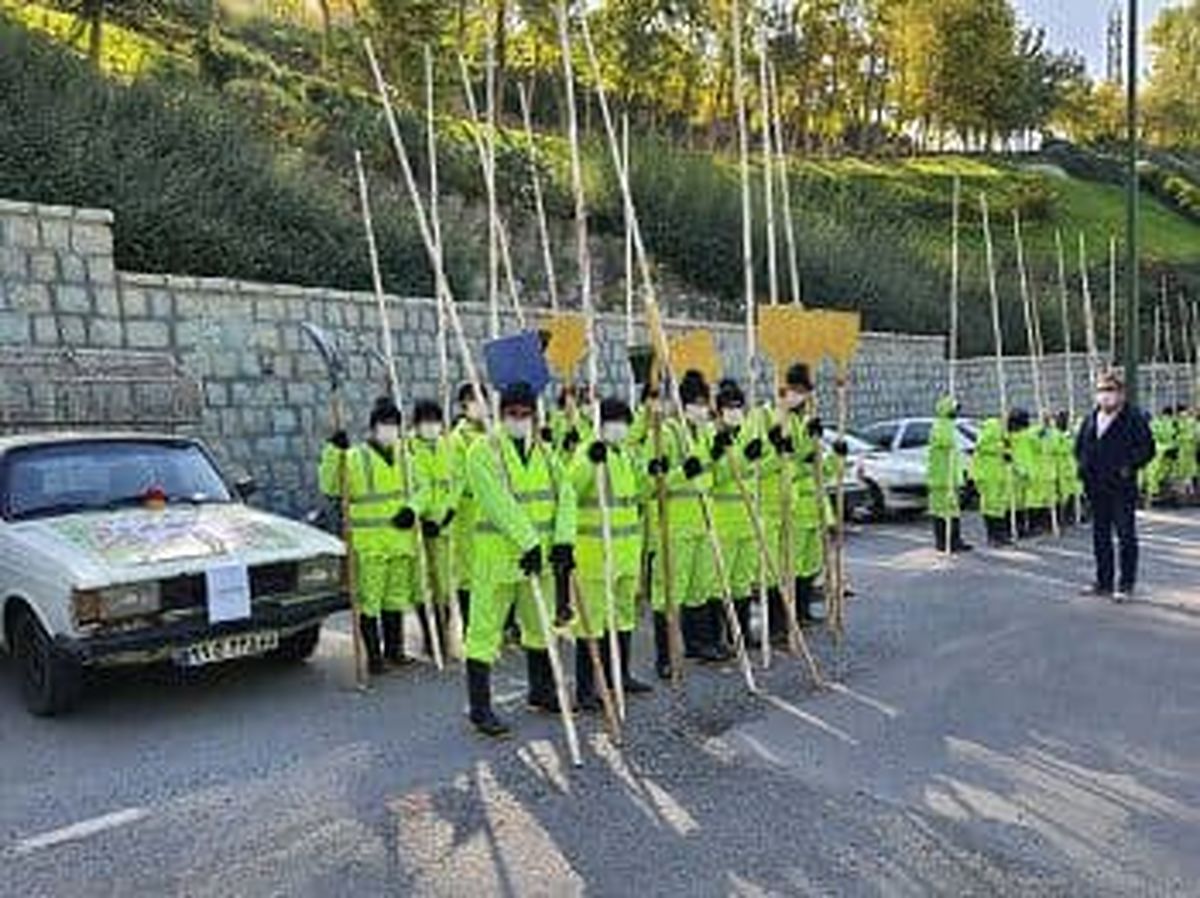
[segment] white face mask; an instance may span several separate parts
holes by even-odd
[[[722,411],[722,419],[723,423],[730,427],[738,427],[744,422],[745,416],[744,410],[740,408],[727,408]]]
[[[484,420],[484,409],[482,404],[475,400],[471,400],[466,404],[465,414],[467,419],[477,423]]]
[[[788,389],[784,391],[783,398],[783,405],[790,410],[795,410],[804,405],[807,399],[807,394]]]
[[[531,418],[504,418],[504,427],[512,439],[522,441],[528,441],[532,435],[533,427],[533,422]]]
[[[423,440],[430,441],[435,441],[441,434],[441,425],[437,422],[432,421],[428,422],[423,422],[418,425],[418,434]]]
[[[706,423],[709,419],[709,410],[706,405],[698,404],[688,404],[685,408],[685,413],[688,419],[694,423]]]
[[[393,424],[379,424],[374,428],[373,435],[375,442],[381,446],[390,446],[396,443],[400,437],[400,431],[398,426]]]
[[[601,430],[602,439],[607,443],[611,445],[620,445],[627,439],[629,431],[629,425],[624,422],[618,421],[611,421],[603,424]]]

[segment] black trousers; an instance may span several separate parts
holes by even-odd
[[[1135,490],[1097,490],[1089,496],[1093,520],[1093,546],[1096,568],[1096,584],[1102,588],[1111,590],[1114,585],[1114,559],[1113,532],[1115,529],[1120,551],[1120,587],[1131,588],[1136,584],[1139,553],[1135,519],[1137,495]]]

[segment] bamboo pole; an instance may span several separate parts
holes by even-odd
[[[1077,405],[1075,399],[1075,389],[1070,307],[1065,255],[1061,231],[1055,230],[1055,236],[1060,302],[1065,355],[1064,359],[1068,418],[1072,429],[1076,426]],[[1079,523],[1082,517],[1082,500],[1077,492],[1075,498],[1075,523]]]
[[[532,124],[531,105],[524,83],[518,83],[518,91],[528,146],[530,169],[544,270],[547,278],[547,290],[551,309],[557,313],[559,306],[557,283],[552,249],[545,210],[544,197],[538,166],[536,152],[536,142]]]
[[[999,394],[1001,426],[1006,436],[1006,446],[1009,435],[1009,405],[1003,358],[1004,354],[999,295],[997,286],[994,250],[986,194],[980,193],[980,201],[985,247],[989,293],[991,302],[991,313]],[[1012,461],[1005,461],[1006,475],[1008,485],[1010,529],[1011,535],[1015,540],[1018,530],[1012,467]]]
[[[1158,394],[1158,371],[1161,347],[1160,343],[1161,325],[1161,307],[1157,304],[1154,309],[1153,322],[1151,385],[1151,415],[1157,414],[1159,405]]]
[[[394,352],[394,344],[383,286],[369,197],[369,190],[360,152],[356,150],[354,157],[359,190],[362,217],[365,231],[383,349],[394,403],[398,410],[404,408]],[[418,574],[422,601],[430,629],[433,657],[438,671],[445,670],[435,603],[431,594],[424,536],[419,520],[413,524],[418,560]],[[402,433],[393,449],[403,467],[406,499],[411,508],[414,492],[414,472],[406,438]]]
[[[419,230],[434,272],[435,288],[444,298],[449,320],[457,342],[461,358],[477,402],[485,409],[485,421],[489,443],[494,453],[498,470],[507,479],[508,473],[496,441],[495,420],[486,402],[478,371],[474,361],[446,274],[437,253],[425,209],[380,68],[369,39],[364,39],[364,45],[389,133],[402,171],[406,188],[413,206]],[[560,714],[572,763],[575,767],[583,766],[579,743],[554,634],[548,619],[540,582],[537,577],[530,577],[529,583],[542,634],[547,645],[560,708]]]
[[[439,209],[440,199],[437,135],[435,116],[434,73],[432,52],[427,44],[424,49],[426,101],[427,154],[429,161],[429,209],[431,230],[439,264],[444,265],[444,256]],[[457,598],[458,586],[453,529],[446,529],[448,611],[449,626],[448,647],[452,655],[465,661],[465,630]],[[449,373],[449,355],[444,300],[435,290],[439,384],[439,396],[445,425],[452,403],[452,396]],[[431,570],[437,571],[436,558],[430,564]]]
[[[1169,376],[1171,408],[1179,407],[1179,399],[1178,380],[1174,360],[1174,340],[1172,336],[1172,321],[1169,298],[1169,286],[1167,277],[1164,273],[1162,279],[1161,298],[1164,342],[1165,340],[1165,353]]]
[[[951,225],[951,282],[949,308],[949,336],[947,381],[949,395],[952,402],[957,402],[957,362],[959,338],[960,249],[959,237],[961,197],[961,180],[956,173],[952,180]],[[945,538],[944,554],[951,558],[954,553],[951,537],[953,517],[949,512],[944,518]],[[950,475],[950,488],[957,494],[959,474],[957,445],[951,454]],[[953,507],[947,502],[947,508]]]
[[[623,201],[624,258],[625,322],[625,339],[627,354],[631,351],[635,343],[634,318],[635,293],[632,232],[630,225],[630,211],[629,204]],[[630,171],[631,159],[629,124],[628,114],[622,114],[622,154],[626,171]],[[637,385],[631,362],[629,368],[629,402],[631,409],[637,406]]]
[[[485,80],[486,110],[486,127],[485,131],[486,163],[484,171],[488,221],[488,290],[489,330],[492,340],[500,336],[498,268],[498,237],[496,226],[498,211],[495,171],[495,135],[496,123],[495,70],[495,42],[489,19],[489,26],[486,44],[486,76]]]
[[[584,189],[575,98],[575,79],[572,61],[568,20],[564,14],[560,21],[560,44],[562,51],[572,189],[574,197],[574,217],[581,300],[588,348],[588,380],[591,393],[593,432],[600,439],[601,427],[600,404],[598,393],[598,364],[599,350],[595,330],[595,312],[592,295],[591,264],[588,243],[587,206]],[[609,492],[609,472],[606,463],[596,466],[595,486],[600,509],[604,556],[603,571],[609,648],[614,686],[617,715],[622,722],[625,718],[625,707],[614,592],[614,556],[611,521],[611,504]]]
[[[757,693],[758,689],[745,648],[745,643],[733,605],[723,553],[715,534],[711,506],[707,496],[701,494],[698,498],[707,538],[722,591],[722,599],[728,627],[733,635],[739,665],[749,691]],[[662,322],[650,272],[648,259],[635,208],[631,216],[636,256],[641,277],[648,328],[655,343],[656,352],[668,377],[671,373],[670,348]],[[625,201],[633,208],[627,173],[621,155],[615,125],[609,108],[597,58],[587,22],[587,16],[580,18],[581,30],[590,67],[596,82],[596,90],[611,156]],[[679,398],[677,379],[670,379],[677,414],[682,415],[682,405]],[[557,8],[564,28],[567,18],[565,3],[560,3]],[[690,435],[685,424],[681,430],[688,440],[688,451],[692,448]]]
[[[1089,380],[1094,385],[1099,370],[1097,337],[1095,316],[1090,284],[1085,233],[1079,232],[1079,259],[1085,320],[1085,334],[1088,360]]]
[[[773,99],[772,116],[777,154],[777,166],[782,196],[784,232],[787,252],[791,301],[797,305],[802,305],[802,293],[790,190],[790,178],[782,124],[781,104],[775,67],[770,65],[770,93]]]

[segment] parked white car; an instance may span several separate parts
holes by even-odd
[[[911,512],[924,510],[928,503],[928,487],[926,478],[927,450],[934,419],[930,417],[915,417],[878,422],[860,430],[850,448],[856,472],[871,494],[872,513],[877,517],[896,512]],[[960,446],[965,458],[969,458],[973,451],[977,432],[973,420],[960,418],[956,423]]]
[[[344,544],[315,528],[251,508],[242,501],[254,488],[249,480],[230,486],[201,442],[180,437],[119,434],[40,434],[0,438],[0,644],[12,654],[24,702],[31,712],[44,715],[67,711],[78,698],[84,669],[167,661],[186,668],[259,654],[300,661],[315,651],[323,618],[348,606],[343,586]]]

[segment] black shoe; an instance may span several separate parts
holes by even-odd
[[[1112,587],[1096,583],[1081,589],[1080,594],[1085,596],[1111,598],[1115,592]]]
[[[690,659],[697,659],[701,657],[703,646],[703,635],[707,613],[704,607],[685,607],[680,608],[681,625],[684,647],[684,657]]]
[[[478,661],[468,659],[466,664],[470,710],[469,719],[476,730],[485,735],[496,738],[506,736],[510,733],[510,729],[494,713],[491,706],[490,677],[490,666]]]
[[[403,667],[415,663],[415,659],[406,655],[404,648],[404,620],[402,612],[384,611],[381,616],[382,624],[384,662],[393,667]],[[423,609],[421,609],[423,627],[428,625],[423,616]]]
[[[811,628],[824,622],[824,617],[818,616],[813,613],[812,607],[816,603],[814,580],[809,577],[798,577],[795,581],[795,596],[797,621],[802,628]]]
[[[576,640],[575,647],[575,701],[577,710],[584,712],[595,712],[602,709],[602,703],[597,693],[594,670],[591,655],[591,648],[588,640],[581,638]]]
[[[770,587],[768,591],[767,599],[768,603],[768,621],[770,641],[774,645],[786,645],[788,641],[788,633],[789,625],[782,592],[779,587]]]
[[[697,618],[699,630],[699,660],[704,663],[722,663],[729,660],[731,656],[724,642],[724,608],[722,600],[712,600],[697,610],[701,613]]]
[[[367,660],[368,672],[375,677],[384,673],[384,662],[380,642],[380,633],[379,618],[360,614],[359,623],[359,628]]]
[[[947,525],[945,519],[938,517],[933,517],[931,520],[934,537],[935,549],[939,552],[945,552],[947,549]]]
[[[1136,590],[1135,584],[1123,584],[1118,586],[1116,590],[1112,595],[1114,601],[1119,603],[1131,601],[1134,597]]]
[[[653,692],[653,687],[649,684],[635,678],[630,671],[631,647],[632,632],[618,632],[618,644],[621,657],[622,683],[625,695],[641,695]],[[668,663],[668,677],[670,672]]]
[[[961,553],[973,551],[974,547],[970,544],[964,541],[961,534],[961,518],[955,518],[951,521],[950,538],[950,543],[951,551],[957,553]]]
[[[540,650],[526,649],[528,685],[527,703],[530,710],[552,713],[558,713],[561,708],[558,699],[548,650]]]

